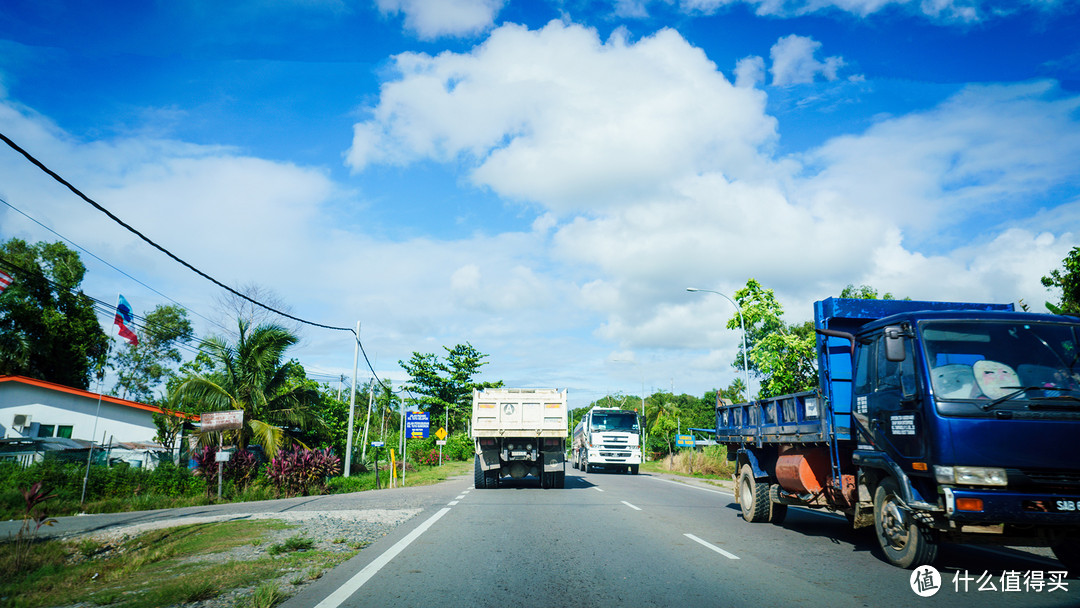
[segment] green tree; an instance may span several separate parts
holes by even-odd
[[[106,358],[110,340],[98,321],[93,301],[79,290],[86,270],[77,253],[60,243],[39,242],[32,245],[16,237],[0,245],[0,266],[13,277],[13,282],[0,296],[0,374],[21,375],[87,390],[93,378],[93,372]]]
[[[410,397],[406,399],[407,403],[417,406],[430,414],[432,426],[439,426],[448,414],[448,431],[465,428],[465,420],[471,415],[473,389],[495,388],[503,386],[503,382],[474,382],[474,378],[485,363],[486,355],[481,353],[470,344],[457,344],[453,349],[443,347],[447,352],[446,360],[440,360],[435,354],[414,352],[408,362],[398,362],[410,377],[407,387]]]
[[[853,284],[849,284],[841,291],[840,298],[861,299],[874,299],[891,300],[895,299],[893,295],[887,292],[879,297],[877,290],[871,286],[865,284],[856,288]]]
[[[1050,290],[1061,289],[1060,301],[1056,304],[1046,302],[1046,308],[1054,314],[1064,314],[1069,313],[1076,314],[1080,313],[1080,247],[1074,247],[1063,261],[1063,270],[1055,269],[1051,271],[1049,275],[1041,277],[1041,283]]]
[[[191,324],[184,309],[174,305],[159,305],[146,316],[136,345],[121,346],[113,355],[113,367],[117,370],[118,380],[112,391],[118,397],[150,403],[155,402],[154,389],[175,373],[170,365],[181,362],[181,354],[176,344],[189,342],[193,336]]]
[[[298,337],[279,326],[266,323],[252,329],[246,321],[240,319],[238,341],[233,344],[218,336],[203,340],[200,349],[207,353],[213,363],[213,370],[206,374],[196,374],[186,379],[179,388],[180,398],[192,400],[203,411],[244,410],[244,427],[238,432],[232,432],[239,447],[243,450],[251,441],[261,445],[268,455],[273,456],[289,441],[299,442],[296,438],[300,432],[323,424],[315,412],[315,404],[319,398],[318,391],[307,385],[303,368],[296,361],[282,362],[287,349],[296,344]]]
[[[751,277],[745,287],[736,292],[735,299],[742,311],[746,326],[749,369],[761,379],[760,398],[813,389],[816,384],[816,339],[812,322],[790,325],[782,320],[783,307],[776,299],[773,290],[764,288],[759,282]],[[739,318],[737,314],[727,322],[728,329],[739,329]],[[741,369],[745,352],[740,351],[732,366]]]

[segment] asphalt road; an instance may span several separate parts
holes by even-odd
[[[884,563],[872,534],[851,531],[842,517],[792,508],[783,526],[744,523],[730,492],[700,484],[688,484],[657,475],[587,474],[568,469],[565,490],[541,490],[534,482],[510,484],[495,490],[473,490],[471,479],[457,478],[433,487],[425,510],[284,604],[285,608],[468,606],[505,608],[515,606],[830,606],[1080,606],[1080,580],[1068,579],[1055,591],[1026,589],[1041,574],[1047,583],[1061,566],[1055,561],[1020,551],[946,546],[937,565],[942,580],[938,593],[926,599],[915,594],[910,583],[911,572]]]
[[[872,534],[850,530],[842,516],[791,508],[783,526],[744,523],[731,491],[663,475],[587,474],[568,468],[565,490],[541,490],[535,481],[509,483],[495,490],[473,490],[470,475],[436,485],[361,493],[118,514],[65,517],[42,534],[64,536],[165,522],[178,525],[209,517],[244,518],[253,513],[286,513],[384,509],[416,514],[285,603],[284,608],[475,606],[479,607],[704,606],[830,606],[1080,606],[1080,580],[1069,579],[1053,592],[1051,571],[1061,570],[1060,563],[1034,553],[1005,549],[945,546],[938,560],[941,588],[933,597],[921,598],[911,589],[910,572],[885,564]],[[0,522],[0,535],[15,534],[20,522]],[[1040,574],[1047,583],[1040,592],[1026,587]]]

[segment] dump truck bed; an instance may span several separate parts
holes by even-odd
[[[472,434],[474,438],[489,437],[530,436],[564,438],[568,436],[568,421],[567,394],[565,390],[551,389],[527,389],[500,388],[496,389],[473,390]]]

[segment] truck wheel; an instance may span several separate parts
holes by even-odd
[[[557,489],[565,489],[565,471],[560,471],[555,473],[555,483],[554,487]]]
[[[486,488],[490,489],[494,489],[498,488],[499,484],[499,479],[500,469],[494,469],[492,470],[485,471],[485,484]]]
[[[486,488],[486,482],[485,473],[482,467],[480,457],[479,455],[474,455],[474,487],[477,489],[482,489]]]
[[[636,475],[639,473],[639,465],[631,465],[630,470],[631,474]]]
[[[1080,572],[1080,538],[1073,536],[1069,536],[1057,544],[1051,547],[1055,556],[1066,568],[1071,573]]]
[[[750,465],[744,464],[740,471],[739,488],[739,500],[742,514],[745,521],[750,522],[763,522],[769,520],[770,511],[769,484],[756,482]]]
[[[887,560],[894,565],[907,569],[930,564],[936,559],[938,546],[934,533],[921,527],[912,518],[907,515],[903,507],[897,482],[891,478],[884,478],[876,489],[874,500],[874,527],[878,540]]]

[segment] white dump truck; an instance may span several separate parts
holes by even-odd
[[[565,390],[497,388],[473,391],[472,435],[474,440],[475,464],[474,478],[476,488],[498,488],[501,478],[522,479],[531,475],[538,479],[543,488],[563,488],[565,484],[565,453],[568,423],[567,394]]]

